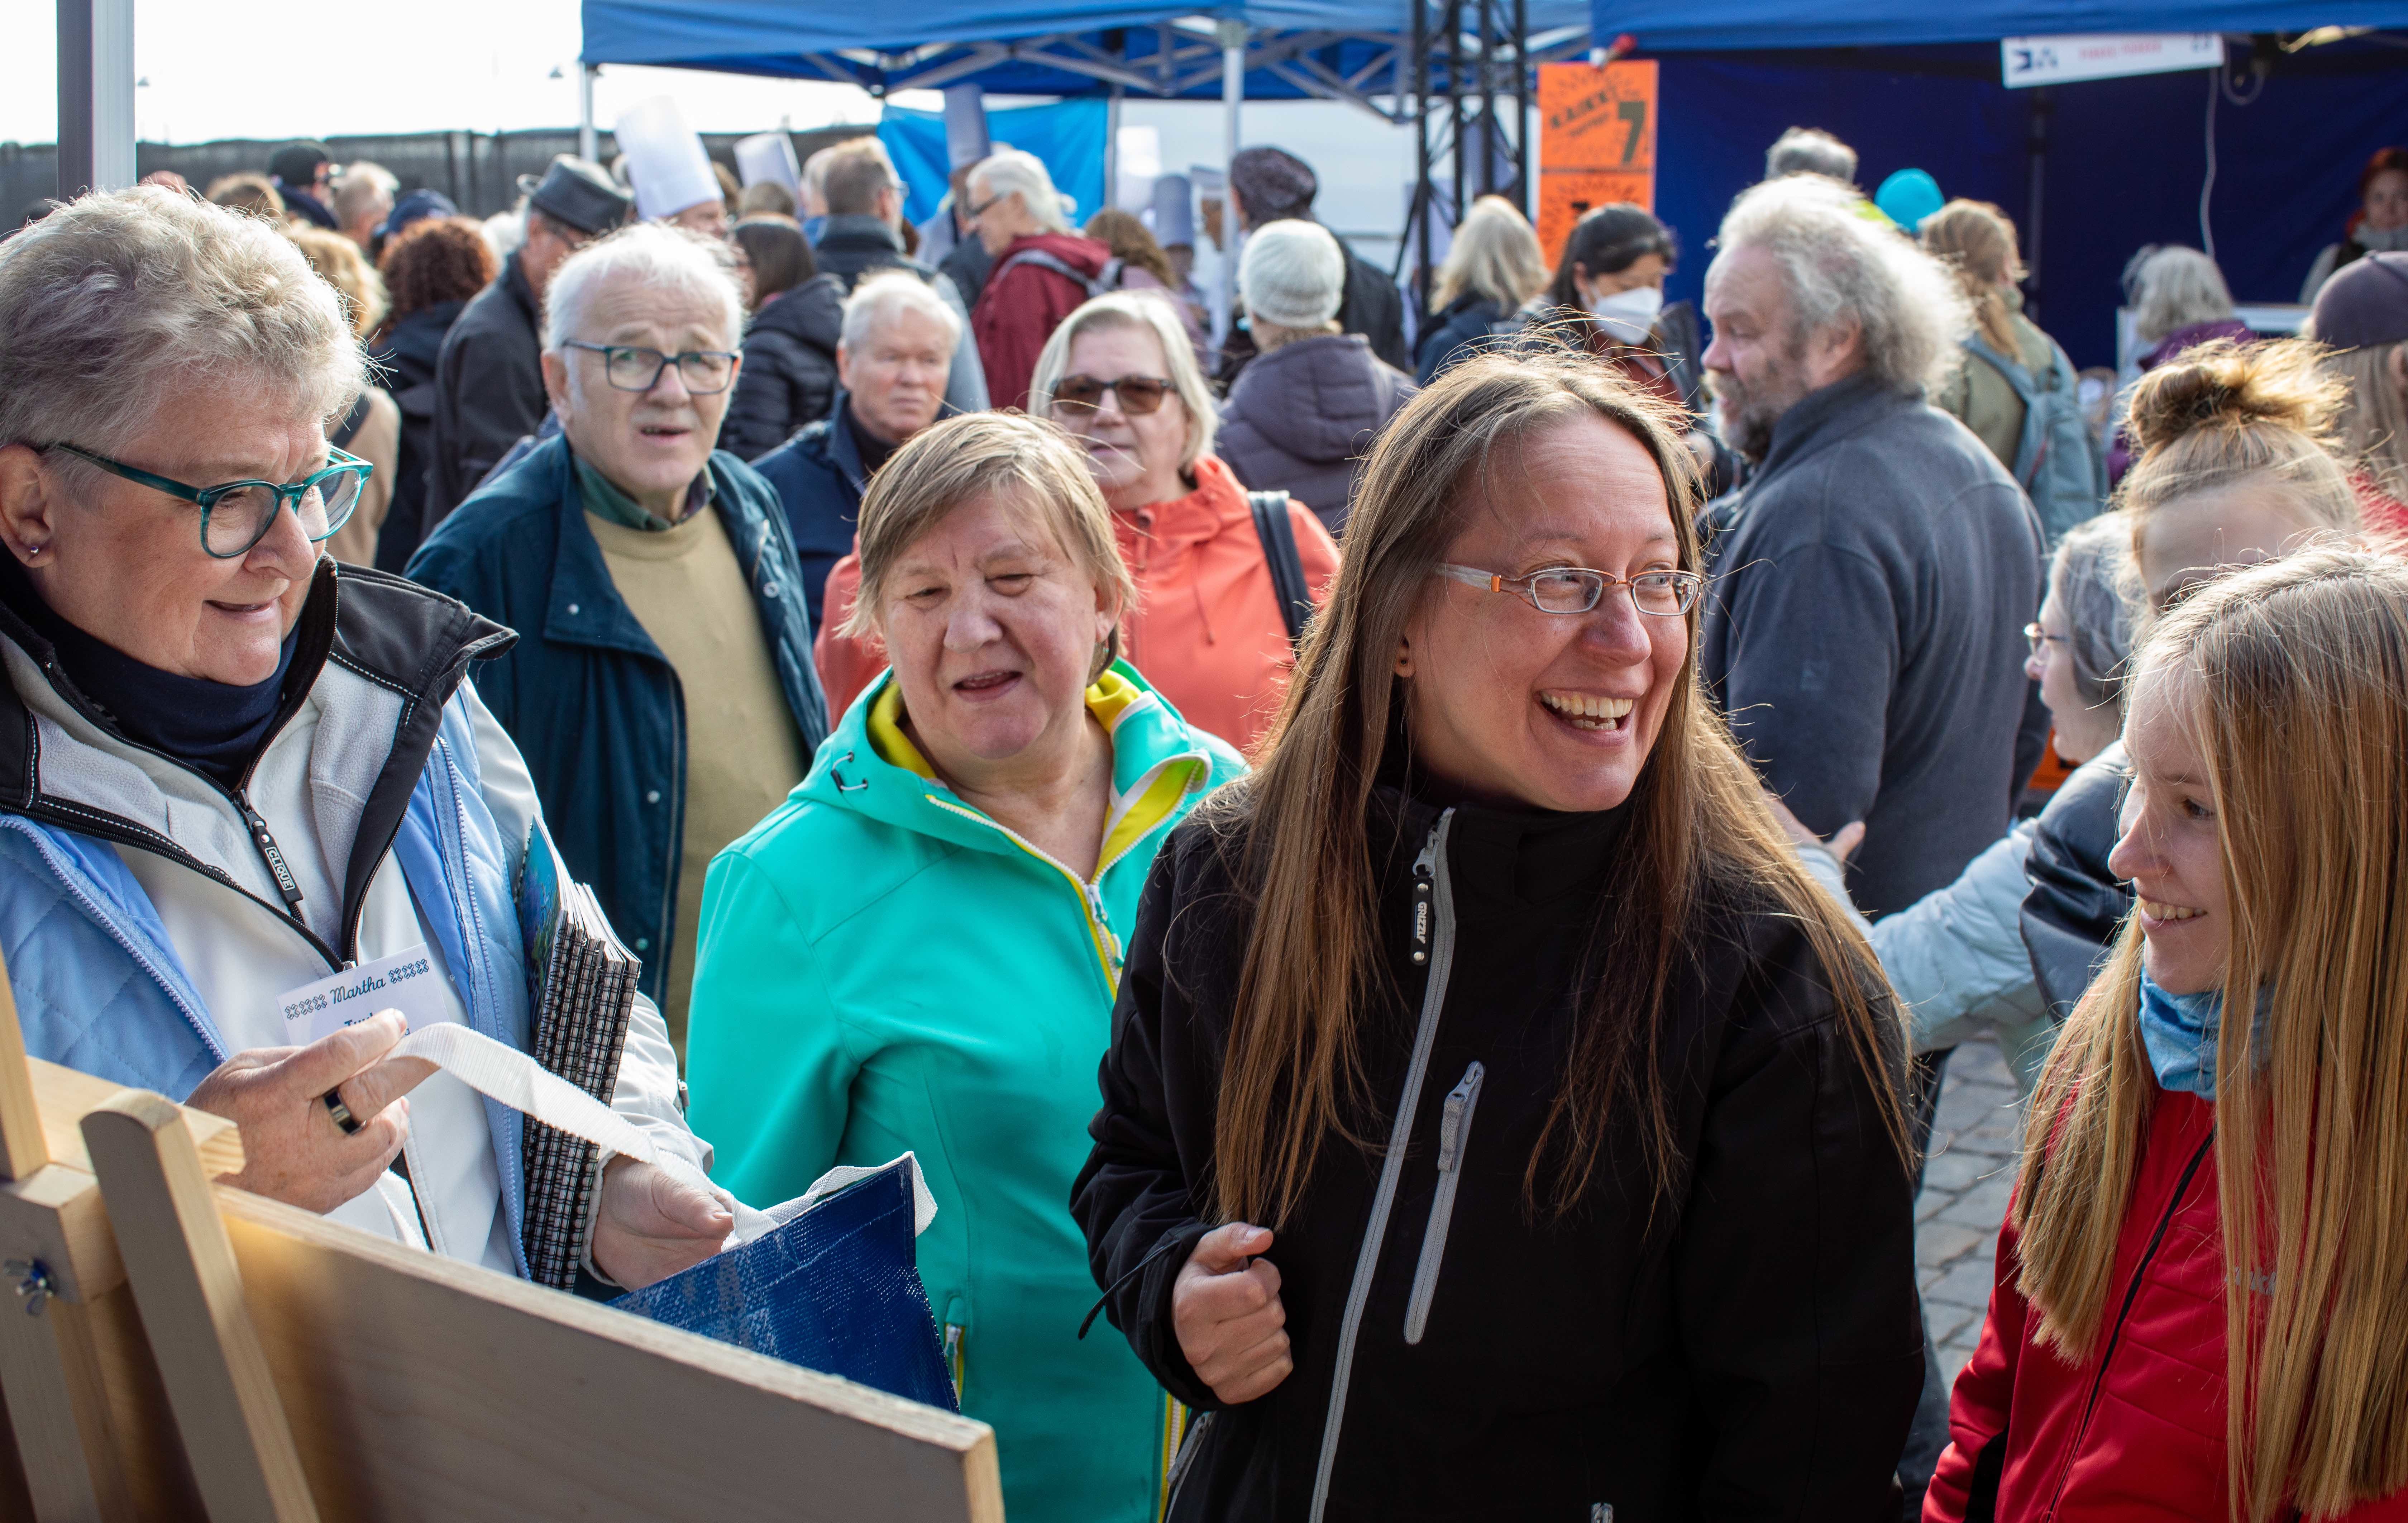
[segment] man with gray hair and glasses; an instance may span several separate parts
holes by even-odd
[[[485,699],[523,752],[562,853],[576,878],[593,884],[613,925],[644,963],[640,988],[660,1004],[681,1055],[706,869],[712,856],[773,809],[802,777],[828,727],[792,539],[775,491],[738,457],[713,448],[739,366],[742,297],[721,245],[665,224],[644,223],[595,242],[561,264],[547,300],[541,373],[562,428],[472,496],[416,553],[408,574],[521,633],[518,644],[485,668]]]

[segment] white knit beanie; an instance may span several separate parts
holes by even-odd
[[[1239,277],[1249,315],[1281,327],[1316,329],[1335,318],[1342,302],[1346,269],[1343,252],[1334,236],[1315,223],[1283,219],[1256,227],[1246,238]]]

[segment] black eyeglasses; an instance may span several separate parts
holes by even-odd
[[[1175,382],[1166,378],[1129,376],[1108,380],[1079,374],[1065,377],[1054,389],[1054,401],[1058,407],[1087,412],[1097,410],[1106,393],[1115,394],[1121,412],[1131,416],[1150,414],[1159,409],[1166,396],[1175,389]]]
[[[374,466],[339,449],[328,448],[329,465],[297,482],[278,484],[253,479],[198,488],[142,470],[71,444],[56,443],[46,446],[76,456],[113,475],[199,505],[204,551],[214,558],[230,559],[245,556],[273,527],[280,507],[290,505],[311,543],[322,542],[344,525],[356,509]]]
[[[577,340],[564,340],[564,347],[595,352],[605,356],[605,377],[614,389],[645,394],[657,387],[662,375],[672,363],[678,367],[682,384],[691,395],[710,395],[727,390],[737,372],[739,355],[730,352],[686,352],[672,355],[650,347],[604,345]]]
[[[990,196],[987,200],[968,208],[966,214],[966,221],[974,221],[1012,193],[1005,192]]]
[[[1464,566],[1440,564],[1432,574],[1489,591],[1511,593],[1543,612],[1561,615],[1585,614],[1598,606],[1608,586],[1625,588],[1638,612],[1658,616],[1676,616],[1687,613],[1698,600],[1705,578],[1698,572],[1680,570],[1648,571],[1627,579],[1612,577],[1597,570],[1569,567],[1548,568],[1516,578]]]

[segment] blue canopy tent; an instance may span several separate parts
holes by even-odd
[[[1474,78],[1491,105],[1499,93],[1527,100],[1527,65],[1586,51],[1588,15],[1583,0],[1237,0],[1200,15],[1189,5],[1143,0],[923,0],[907,17],[882,8],[778,0],[581,0],[587,136],[591,136],[591,78],[599,65],[640,64],[853,83],[876,95],[969,82],[994,93],[1222,99],[1226,108],[1226,151],[1239,148],[1239,104],[1245,99],[1321,99],[1350,104],[1392,122],[1421,121],[1423,194],[1429,189],[1433,88],[1446,95],[1449,150],[1464,119],[1459,107]],[[1504,139],[1519,146],[1521,112],[1513,112]],[[1235,266],[1223,262],[1224,302]]]
[[[1947,194],[1997,202],[2024,230],[2032,312],[2083,366],[2114,364],[2121,272],[2132,252],[2151,242],[2211,247],[2242,301],[2291,302],[2318,250],[2340,237],[2368,153],[2387,143],[2408,142],[2408,37],[2345,36],[2315,28],[2408,27],[2408,0],[2341,0],[2328,4],[2219,0],[2178,7],[2157,0],[1981,0],[1951,8],[1891,0],[1816,13],[1773,0],[1598,0],[1591,25],[1600,44],[1626,36],[1660,65],[1657,213],[1683,234],[1693,253],[1670,294],[1696,297],[1705,266],[1704,248],[1732,197],[1761,176],[1764,150],[1788,125],[1822,126],[1857,149],[1867,187],[1905,166],[1929,170]],[[2001,82],[2000,39],[2009,36],[2212,31],[2260,37],[2230,49],[2226,68],[2008,90]]]
[[[1159,98],[1222,99],[1230,47],[1240,46],[1244,99],[1340,99],[1397,121],[1403,108],[1374,105],[1373,95],[1408,93],[1412,0],[1248,0],[1210,9],[1150,0],[926,0],[905,17],[878,7],[796,4],[794,0],[582,0],[583,60],[588,65],[641,64],[844,82],[879,93],[974,81],[992,93],[1040,95],[1098,94],[1114,87]],[[1528,0],[1533,48],[1551,43],[1569,54],[1587,48],[1588,11],[1583,0]]]

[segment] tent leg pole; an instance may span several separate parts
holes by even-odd
[[[1110,86],[1108,100],[1108,118],[1104,170],[1105,185],[1103,206],[1117,208],[1120,204],[1120,155],[1119,143],[1121,131],[1124,88],[1118,81]]]
[[[136,184],[134,0],[58,0],[56,10],[58,86],[57,104],[57,196],[68,201],[89,190],[108,191]]]
[[[1227,180],[1227,168],[1232,165],[1240,147],[1240,112],[1244,91],[1244,64],[1247,29],[1243,22],[1225,21],[1218,24],[1218,37],[1223,49],[1223,96],[1225,115],[1224,244],[1220,283],[1224,317],[1233,332],[1237,279],[1238,214],[1235,186]]]
[[[580,109],[579,155],[589,162],[596,162],[598,157],[598,136],[595,123],[595,83],[600,65],[580,62]]]

